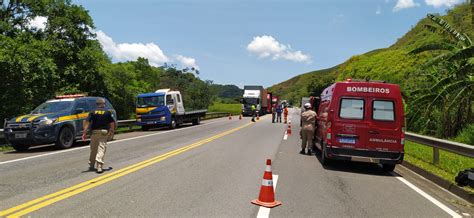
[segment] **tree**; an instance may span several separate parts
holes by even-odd
[[[428,13],[428,18],[432,20],[438,27],[427,25],[426,27],[432,31],[444,34],[445,38],[444,42],[428,44],[415,49],[409,53],[416,54],[427,51],[435,51],[437,55],[425,64],[421,79],[426,85],[420,89],[412,92],[414,109],[409,116],[411,122],[415,122],[418,115],[423,114],[424,116],[433,118],[434,115],[439,114],[440,122],[434,119],[428,119],[423,125],[430,128],[430,123],[434,123],[437,128],[436,134],[442,137],[450,137],[454,135],[466,124],[472,121],[472,109],[474,94],[474,46],[471,40],[467,34],[459,32],[443,19]]]

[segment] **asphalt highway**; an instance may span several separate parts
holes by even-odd
[[[463,215],[456,205],[435,196],[433,201],[405,183],[402,175],[383,172],[378,165],[357,163],[339,162],[325,168],[321,165],[317,156],[300,155],[299,122],[298,110],[293,109],[289,118],[293,121],[292,135],[285,137],[286,124],[272,123],[270,116],[261,117],[259,122],[252,123],[248,117],[241,120],[234,116],[232,120],[225,118],[204,121],[200,126],[188,126],[170,131],[157,129],[145,132],[136,132],[117,135],[116,140],[109,144],[106,155],[106,173],[100,174],[89,171],[87,162],[89,153],[87,145],[59,151],[46,147],[33,149],[24,153],[11,152],[0,155],[0,216],[62,217],[66,216],[77,217],[108,217],[112,216],[127,217],[143,216],[148,217],[197,217],[267,217],[363,217],[450,217]],[[282,206],[267,210],[254,205],[249,202],[258,197],[266,159],[273,159],[273,174],[277,176],[276,199],[282,201]],[[427,195],[432,197],[431,190],[420,190]]]

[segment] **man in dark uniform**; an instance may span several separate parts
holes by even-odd
[[[90,147],[91,149],[89,161],[89,170],[94,170],[95,163],[97,163],[97,173],[103,173],[104,157],[106,150],[107,140],[109,135],[113,134],[115,127],[115,123],[111,112],[105,109],[105,99],[101,98],[97,98],[96,103],[98,108],[95,110],[90,112],[88,118],[84,122],[82,139],[85,140],[87,132],[90,125],[91,133],[91,140]]]

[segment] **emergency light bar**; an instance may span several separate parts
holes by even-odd
[[[70,94],[68,95],[61,95],[54,97],[57,99],[61,99],[72,98],[76,98],[85,97],[85,94]]]
[[[345,82],[367,82],[382,83],[386,83],[386,81],[382,80],[378,80],[362,79],[355,79],[349,78],[345,80],[347,81]]]

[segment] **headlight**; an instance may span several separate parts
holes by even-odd
[[[136,120],[137,122],[141,122],[141,118],[137,118]]]
[[[160,119],[161,121],[165,121],[166,119],[165,115],[164,117],[163,115]]]
[[[38,126],[39,128],[52,125],[56,120],[57,119],[52,119],[46,118],[44,119],[39,121]]]

